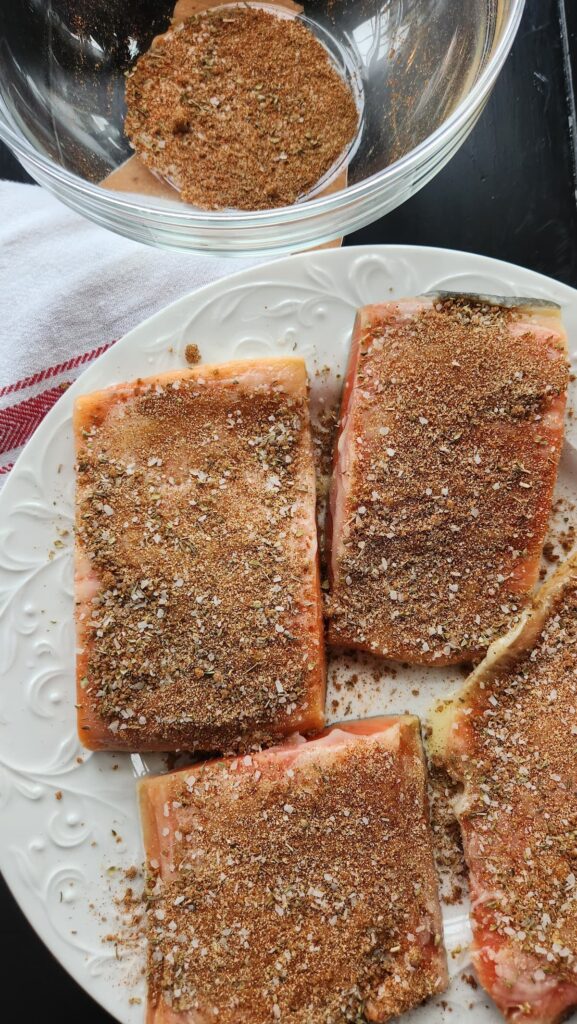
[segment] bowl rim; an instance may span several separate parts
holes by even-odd
[[[112,191],[84,179],[45,156],[7,122],[0,105],[0,138],[18,156],[50,178],[98,205],[121,214],[147,216],[153,221],[159,218],[168,225],[180,223],[198,229],[234,227],[238,229],[264,227],[303,222],[377,195],[390,183],[426,163],[429,158],[443,148],[443,140],[455,137],[468,120],[472,112],[480,107],[489,94],[513,44],[525,6],[525,0],[511,0],[507,20],[502,29],[501,37],[486,67],[471,89],[447,119],[418,145],[397,160],[362,181],[331,194],[311,199],[304,203],[257,211],[206,211],[185,207],[173,210],[164,205],[138,202],[133,198],[125,198],[133,194]]]

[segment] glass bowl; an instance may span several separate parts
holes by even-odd
[[[521,18],[525,0],[305,0],[301,10],[338,67],[355,88],[362,113],[359,134],[351,150],[347,169],[294,205],[262,211],[206,211],[181,203],[177,192],[139,174],[133,155],[123,130],[125,72],[150,45],[154,36],[169,26],[176,0],[11,0],[0,5],[0,135],[35,179],[72,207],[103,226],[139,241],[178,250],[242,256],[289,252],[321,244],[360,227],[391,211],[428,182],[454,154],[477,121],[511,46]],[[180,0],[176,13],[209,6],[208,0]]]

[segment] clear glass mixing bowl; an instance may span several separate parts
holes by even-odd
[[[314,246],[361,227],[398,206],[434,176],[457,150],[479,117],[513,41],[525,0],[304,0],[304,14],[316,27],[343,70],[360,80],[364,106],[360,134],[349,165],[347,185],[287,207],[257,212],[205,211],[183,204],[175,191],[164,196],[144,194],[141,182],[137,192],[124,191],[126,184],[99,184],[133,155],[123,131],[125,71],[170,22],[175,0],[11,0],[0,4],[0,135],[33,177],[70,206],[108,228],[143,242],[175,249],[233,255],[272,254]]]

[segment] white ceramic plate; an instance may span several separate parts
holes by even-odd
[[[51,411],[15,466],[0,498],[0,866],[20,906],[53,954],[85,989],[122,1023],[139,1024],[144,1016],[143,950],[103,940],[119,929],[115,896],[126,888],[123,871],[142,862],[142,853],[135,797],[135,777],[159,766],[151,757],[83,753],[76,737],[74,703],[74,652],[72,578],[73,457],[71,415],[75,395],[116,382],[185,365],[184,349],[196,342],[205,361],[297,351],[307,359],[315,397],[336,391],[346,360],[355,309],[367,303],[439,289],[542,297],[562,303],[574,361],[577,357],[577,291],[529,271],[475,255],[423,248],[375,247],[310,253],[251,269],[180,300],[128,334],[81,376]],[[378,683],[356,666],[359,681],[335,694],[332,683],[327,705],[332,718],[409,710],[425,716],[434,696],[447,691],[459,675],[453,670],[403,671]],[[467,963],[468,924],[465,906],[445,908],[445,927],[453,983],[442,1001],[424,1006],[406,1018],[414,1024],[460,1021],[464,1015],[475,1024],[487,1024],[500,1018],[485,998],[459,978]],[[577,440],[576,422],[570,419],[559,484],[560,492],[577,497],[577,461],[572,442]],[[341,703],[333,714],[332,699]]]

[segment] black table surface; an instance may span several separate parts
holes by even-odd
[[[577,85],[577,6],[573,0],[528,0],[523,22],[512,52],[479,124],[449,165],[427,187],[390,215],[348,237],[345,244],[394,243],[432,245],[481,253],[523,265],[577,287],[577,140],[575,136]],[[47,1012],[56,1014],[59,1024],[105,1024],[112,1021],[63,971],[27,924],[4,884],[0,882],[0,930],[5,978],[22,1003],[26,1020],[41,1021]],[[30,180],[11,154],[0,145],[0,177],[21,181]],[[125,993],[119,993],[119,1008],[124,1005]]]

